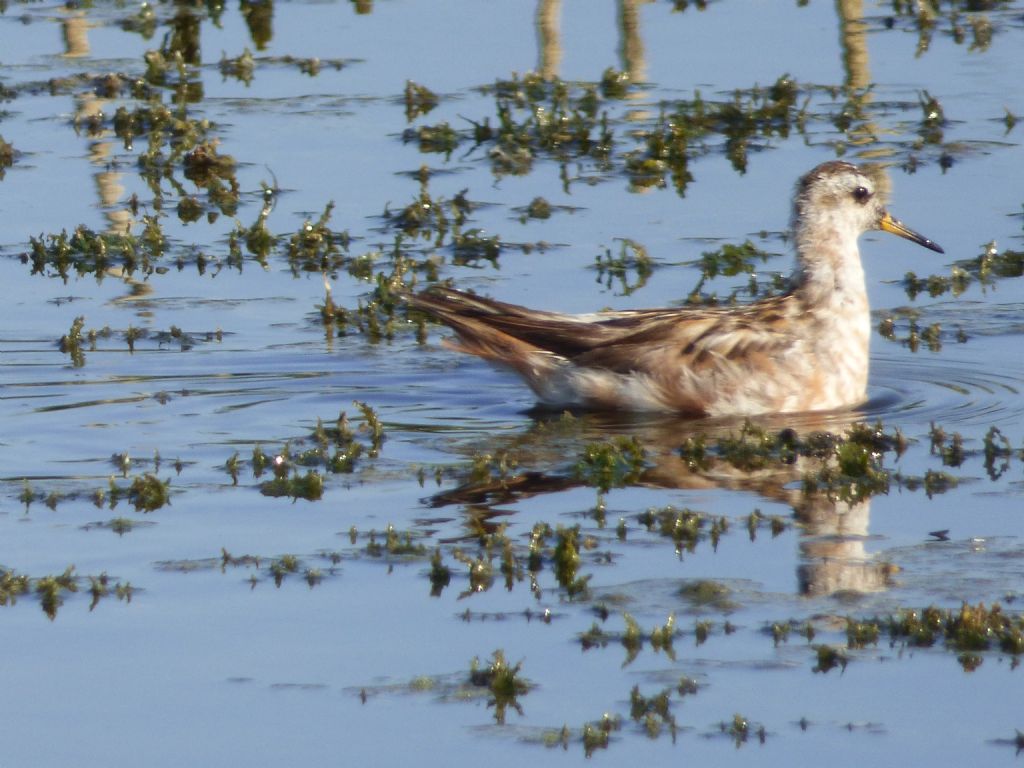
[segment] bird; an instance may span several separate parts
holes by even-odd
[[[532,309],[440,285],[405,297],[409,307],[451,328],[456,338],[443,340],[446,346],[514,370],[529,384],[542,408],[604,411],[664,412],[693,417],[733,417],[850,409],[866,401],[869,366],[870,310],[857,238],[867,230],[884,230],[941,254],[944,249],[888,214],[874,181],[864,170],[849,162],[834,160],[816,166],[797,180],[790,223],[797,260],[786,292],[742,305],[700,307],[686,306],[570,314]]]

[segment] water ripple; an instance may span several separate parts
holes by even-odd
[[[1024,416],[1024,367],[1015,361],[1001,360],[997,371],[977,360],[956,359],[919,355],[875,356],[873,362],[869,401],[863,409],[868,418],[912,417],[915,421],[975,425],[1015,419]]]

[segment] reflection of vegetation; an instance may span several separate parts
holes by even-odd
[[[155,349],[175,349],[179,351],[187,351],[201,343],[220,342],[224,336],[220,330],[204,332],[188,332],[172,324],[166,331],[138,328],[130,326],[123,331],[116,331],[108,326],[86,329],[84,316],[79,316],[73,321],[68,333],[59,338],[58,345],[61,352],[68,355],[71,359],[73,367],[83,367],[86,361],[85,352],[98,350],[101,341],[107,341],[116,337],[123,339],[129,352],[133,354],[139,341],[146,340],[152,343]],[[168,398],[164,392],[159,396],[163,401]]]
[[[721,460],[744,472],[755,472],[771,466],[783,466],[795,463],[799,457],[815,460],[817,469],[803,476],[803,492],[810,497],[818,493],[847,501],[859,501],[888,490],[889,476],[881,464],[885,453],[903,454],[907,443],[898,429],[888,434],[881,423],[875,425],[855,424],[843,436],[825,432],[815,432],[803,437],[789,428],[774,433],[747,422],[737,434],[724,437],[709,447],[704,439],[688,439],[679,450],[683,458],[690,465],[708,469]]]
[[[252,589],[259,581],[260,570],[275,583],[276,588],[280,588],[289,576],[302,572],[303,579],[311,589],[321,583],[326,576],[336,575],[335,567],[340,561],[340,557],[334,553],[321,553],[320,558],[326,562],[326,571],[316,566],[303,567],[303,561],[295,555],[285,554],[277,557],[263,558],[251,555],[236,556],[222,548],[219,561],[211,560],[204,562],[191,561],[167,562],[161,564],[165,569],[172,570],[190,571],[205,567],[218,567],[223,573],[229,568],[248,568],[254,571],[248,581]]]
[[[975,258],[955,261],[948,276],[934,275],[922,278],[911,272],[904,277],[903,286],[909,298],[913,300],[921,293],[926,293],[933,298],[949,293],[958,297],[975,281],[983,288],[994,286],[998,280],[1006,278],[1016,278],[1024,275],[1024,251],[1007,249],[999,253],[993,241],[984,246],[983,252]]]
[[[930,275],[922,278],[911,272],[907,273],[901,283],[911,301],[923,294],[935,299],[948,293],[957,298],[976,284],[984,291],[995,287],[1000,280],[1024,277],[1024,251],[1007,249],[1000,253],[994,243],[988,243],[977,257],[954,262],[948,275]],[[877,328],[879,335],[886,339],[900,343],[914,353],[923,347],[932,352],[941,351],[944,342],[966,343],[970,338],[961,325],[946,331],[939,322],[924,324],[920,321],[925,310],[911,307],[903,307],[893,310],[881,320]]]
[[[310,437],[289,442],[274,454],[268,455],[259,444],[254,447],[250,464],[255,478],[259,479],[268,468],[273,472],[273,478],[262,483],[260,488],[263,495],[315,501],[323,497],[324,480],[321,470],[334,474],[350,474],[355,471],[359,459],[364,453],[372,459],[377,456],[385,438],[383,426],[374,410],[366,404],[356,400],[356,405],[364,418],[358,429],[352,429],[346,413],[342,412],[334,424],[328,427],[318,420],[316,428]],[[224,465],[234,484],[238,483],[241,462],[236,452]],[[367,439],[359,440],[360,435]]]
[[[472,130],[464,133],[477,146],[488,145],[492,172],[497,176],[526,174],[532,169],[535,159],[542,154],[554,158],[563,165],[574,159],[589,158],[601,165],[611,150],[612,139],[606,116],[599,114],[600,97],[596,86],[591,84],[576,89],[562,80],[546,80],[535,72],[520,76],[515,75],[509,80],[500,80],[483,90],[495,97],[495,121],[493,125],[489,116],[473,122]]]
[[[644,633],[635,618],[628,613],[623,613],[625,629],[619,633],[607,631],[594,621],[590,629],[577,635],[583,651],[595,648],[603,648],[613,642],[620,643],[626,652],[626,658],[622,666],[628,666],[637,658],[645,642],[650,642],[655,652],[664,651],[669,659],[675,660],[674,640],[678,632],[675,626],[675,615],[670,615],[664,625],[654,628],[650,633]]]
[[[836,668],[844,670],[848,663],[848,658],[845,652],[841,648],[837,648],[826,644],[821,644],[813,646],[816,653],[816,664],[811,670],[816,673],[826,673]]]
[[[652,261],[643,245],[629,239],[620,240],[618,256],[613,256],[610,249],[606,249],[604,255],[598,255],[595,260],[598,273],[598,281],[610,289],[615,281],[620,284],[622,295],[629,295],[644,286],[654,270]],[[635,279],[630,280],[630,272],[635,273]]]
[[[895,18],[890,19],[889,26],[895,26],[899,22],[905,20],[914,26],[918,34],[917,54],[922,55],[929,50],[932,39],[937,32],[959,44],[967,43],[971,51],[984,51],[991,45],[996,27],[989,15],[976,12],[983,11],[994,13],[1013,13],[1013,0],[928,0],[922,3],[911,0],[891,0],[891,10]]]
[[[74,566],[69,566],[62,574],[33,577],[23,574],[18,574],[11,570],[0,568],[0,606],[14,605],[20,597],[30,594],[35,594],[44,612],[51,620],[55,618],[67,595],[78,592],[82,579],[74,574]],[[98,576],[88,576],[89,586],[88,591],[91,597],[90,612],[103,598],[113,595],[119,600],[130,602],[134,591],[130,584],[118,582],[112,584],[106,573],[102,573]]]
[[[721,102],[705,101],[698,91],[692,100],[679,100],[664,107],[657,123],[641,135],[644,141],[643,148],[627,155],[626,167],[633,185],[638,187],[663,186],[667,175],[681,197],[693,179],[687,165],[694,156],[706,153],[713,144],[712,137],[724,137],[723,149],[736,171],[746,171],[748,151],[775,135],[785,138],[793,127],[801,131],[804,124],[803,106],[797,107],[798,86],[787,76],[781,76],[771,88],[736,91],[731,101]]]
[[[941,643],[949,651],[956,654],[965,671],[971,671],[983,662],[980,653],[997,650],[1015,657],[1009,668],[1015,669],[1024,653],[1024,614],[1005,612],[999,603],[988,606],[963,603],[957,610],[932,606],[923,609],[904,609],[886,617],[846,618],[846,649],[855,650],[877,645],[886,634],[893,645],[922,648],[929,648]],[[818,644],[812,646],[816,654],[815,671],[826,672],[837,667],[845,668],[850,658],[844,649],[833,645]],[[781,622],[772,626],[789,627],[790,622]],[[810,643],[815,633],[804,633]],[[781,640],[776,633],[776,645]]]
[[[84,316],[78,316],[72,323],[68,333],[61,337],[59,344],[61,352],[69,355],[72,361],[72,365],[77,368],[85,365],[85,357],[82,348],[82,332],[85,320]]]
[[[519,715],[524,713],[517,697],[527,694],[531,686],[520,674],[522,662],[512,665],[507,662],[503,650],[499,649],[492,654],[491,662],[485,667],[481,667],[478,657],[471,661],[469,680],[472,686],[488,688],[491,696],[487,707],[494,707],[494,718],[498,725],[504,725],[507,711],[511,706]]]
[[[406,119],[410,121],[433,110],[438,105],[438,96],[429,89],[412,81],[407,81],[404,92],[405,110]]]
[[[607,172],[619,162],[633,189],[664,185],[667,176],[681,196],[693,178],[688,169],[689,161],[719,146],[713,137],[724,136],[723,149],[739,172],[746,169],[748,151],[774,136],[786,137],[792,129],[803,130],[809,116],[796,104],[801,89],[787,76],[780,77],[773,86],[736,92],[732,101],[706,101],[699,93],[692,99],[665,103],[655,123],[642,129],[630,124],[628,131],[641,146],[616,157],[614,148],[631,140],[616,136],[617,125],[606,112],[609,103],[626,97],[629,85],[626,79],[605,76],[599,85],[576,86],[560,80],[547,80],[534,73],[498,82],[484,91],[495,96],[495,116],[472,121],[472,128],[459,130],[446,123],[407,129],[405,140],[418,140],[422,151],[449,154],[463,142],[472,141],[475,147],[488,145],[492,171],[496,176],[528,174],[537,158],[545,156],[561,164],[564,185],[569,185],[568,162],[588,158],[596,170]]]
[[[644,466],[645,451],[638,440],[621,437],[602,442],[593,443],[585,447],[577,465],[577,474],[584,483],[594,486],[603,493],[614,487],[621,487],[635,482]]]
[[[102,278],[108,269],[117,267],[129,276],[138,270],[147,275],[153,271],[162,253],[162,237],[156,239],[146,232],[142,236],[99,234],[83,226],[76,229],[70,236],[64,230],[58,235],[30,236],[30,252],[22,254],[22,262],[31,263],[33,274],[47,274],[48,269],[53,271],[64,280],[68,279],[72,270],[79,276],[91,274]]]
[[[698,265],[701,275],[697,283],[686,298],[689,303],[710,305],[735,303],[741,292],[746,292],[753,299],[784,291],[788,286],[788,279],[778,272],[763,284],[758,282],[759,264],[763,264],[774,255],[760,249],[748,240],[740,245],[726,244],[714,251],[703,252]],[[723,297],[702,292],[706,283],[720,276],[734,277],[747,274],[750,278],[746,287],[733,289],[729,296]]]
[[[637,516],[637,522],[647,530],[658,533],[674,542],[677,554],[682,555],[683,552],[693,553],[699,540],[710,538],[713,546],[717,547],[719,538],[729,527],[728,519],[724,517],[715,517],[686,508],[678,509],[672,506],[668,506],[658,509],[649,509]],[[704,533],[704,529],[710,521],[710,529]]]

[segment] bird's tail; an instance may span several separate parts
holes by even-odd
[[[407,295],[405,299],[410,308],[427,314],[456,332],[456,339],[445,339],[443,343],[450,348],[514,369],[533,386],[542,377],[552,372],[558,365],[557,357],[527,341],[515,337],[498,328],[489,320],[499,317],[507,317],[522,308],[448,288],[436,287],[420,293]]]

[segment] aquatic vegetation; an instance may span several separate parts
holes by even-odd
[[[868,621],[859,621],[848,617],[846,629],[848,648],[862,648],[868,645],[876,645],[880,639],[881,629],[876,622]]]
[[[680,633],[676,626],[676,619],[674,614],[669,615],[664,625],[655,627],[649,632],[644,632],[634,617],[629,612],[621,614],[626,628],[621,632],[611,632],[603,628],[595,621],[588,630],[577,634],[582,650],[602,649],[611,643],[618,643],[626,650],[626,658],[621,666],[626,667],[634,661],[642,650],[645,643],[650,642],[652,649],[657,653],[664,652],[669,659],[675,660],[674,640]],[[702,631],[706,633],[711,627],[707,624]]]
[[[60,574],[33,577],[0,567],[0,606],[14,606],[19,598],[31,594],[37,598],[43,611],[53,621],[68,595],[79,592],[82,578],[75,575],[73,564]],[[135,590],[130,583],[112,582],[106,572],[96,576],[85,576],[89,583],[88,592],[91,596],[90,611],[94,609],[103,598],[113,595],[120,601],[130,603]]]
[[[44,365],[69,366],[53,377],[12,365],[21,387],[9,398],[53,419],[35,438],[48,455],[39,464],[17,455],[6,486],[13,525],[36,535],[50,527],[77,548],[76,538],[123,551],[129,566],[191,520],[210,557],[157,562],[163,582],[189,571],[188,600],[203,600],[210,581],[256,585],[275,583],[274,599],[308,599],[312,623],[327,604],[372,601],[374,579],[393,590],[399,579],[436,597],[415,624],[497,638],[542,633],[551,653],[587,651],[590,673],[632,677],[610,702],[590,723],[489,729],[516,740],[595,751],[698,730],[697,738],[727,749],[766,740],[766,727],[730,708],[709,713],[688,664],[737,632],[779,644],[806,639],[807,649],[784,648],[822,673],[880,654],[877,645],[946,647],[969,670],[996,654],[1022,654],[1017,615],[974,605],[918,626],[907,617],[820,617],[821,599],[801,600],[815,615],[737,628],[724,617],[773,599],[722,568],[752,553],[749,560],[854,562],[862,539],[873,556],[879,539],[865,517],[837,533],[803,512],[829,499],[858,503],[893,489],[953,494],[968,479],[1011,493],[1022,449],[1001,418],[988,434],[969,408],[950,430],[908,419],[913,455],[896,423],[832,427],[832,432],[720,423],[623,424],[589,415],[529,418],[500,409],[467,417],[433,402],[414,408],[400,355],[422,355],[430,324],[403,306],[402,294],[445,279],[495,293],[505,277],[539,269],[619,297],[652,287],[664,264],[692,270],[695,278],[667,299],[722,305],[778,292],[786,279],[771,262],[786,238],[769,232],[701,252],[704,233],[687,218],[707,177],[704,158],[742,174],[775,148],[807,143],[814,152],[883,156],[909,174],[928,164],[955,174],[977,152],[996,154],[963,119],[963,97],[906,86],[819,85],[768,73],[767,86],[716,82],[696,93],[685,79],[671,89],[644,81],[643,67],[627,61],[577,82],[539,73],[503,76],[471,93],[442,94],[402,76],[386,92],[363,93],[323,75],[348,65],[342,59],[268,55],[288,18],[274,2],[244,2],[237,8],[181,4],[50,9],[21,3],[23,21],[83,21],[109,37],[127,32],[141,55],[126,53],[55,57],[60,75],[44,82],[14,82],[39,66],[5,69],[0,98],[60,99],[44,134],[65,130],[69,148],[0,144],[0,179],[13,162],[19,180],[49,164],[123,188],[118,200],[82,201],[85,223],[55,221],[4,240],[28,272],[77,284],[47,287],[64,320],[41,337],[61,345]],[[522,667],[499,651],[465,669],[349,689],[355,697],[426,693],[425,707],[456,698],[487,702],[502,725],[531,688]],[[582,245],[558,227],[600,214],[590,184],[676,199],[684,241],[619,238]],[[892,16],[869,16],[871,34],[917,29],[983,50],[1006,37],[1008,3],[893,3]],[[38,601],[51,618],[66,607],[141,594],[108,574],[81,576],[71,570],[37,578],[0,568],[0,604]],[[346,146],[322,157],[331,190],[311,192],[289,145],[306,142],[300,119],[310,114],[352,145],[370,136],[400,161],[373,165],[398,191],[377,199]],[[943,275],[905,277],[910,299],[985,290],[1024,272],[1019,252],[989,246]],[[226,530],[218,510],[244,515],[246,497],[262,525],[303,525],[324,538],[303,551],[233,554],[209,536]],[[338,381],[306,384],[283,369],[316,343],[346,365],[343,387],[373,359],[371,376],[350,388],[348,414],[323,421],[301,405],[338,397]],[[892,310],[878,331],[913,351],[947,352],[967,334],[928,307]],[[163,356],[94,353],[188,351],[226,335],[185,324],[195,298],[200,311],[223,312],[231,349],[208,347],[188,357],[185,374]],[[303,8],[294,18],[374,12],[372,0]],[[250,280],[289,303],[283,310],[234,311],[234,305],[265,297],[246,288]],[[170,460],[137,456],[166,419],[189,416],[159,439]],[[112,326],[91,328],[66,303],[80,300]],[[650,589],[630,583],[637,562],[661,569]],[[66,411],[59,395],[65,387],[120,392],[88,394]],[[153,513],[170,503],[172,491],[190,514],[172,519]],[[994,133],[1015,130],[1017,116],[996,109]],[[718,688],[733,678],[709,664],[696,667]],[[50,438],[81,414],[69,448]],[[213,26],[229,52],[206,61]],[[574,694],[555,678],[542,681],[548,698]],[[718,12],[714,4],[676,0],[669,8]],[[273,497],[328,501],[302,510]],[[270,73],[285,99],[258,92]],[[128,302],[105,303],[125,279]],[[125,71],[85,72],[108,61]],[[830,604],[861,605],[844,591]],[[619,672],[647,650],[647,664]],[[682,699],[697,726],[682,725]],[[555,204],[569,193],[580,207]],[[387,411],[370,407],[376,391]],[[266,163],[273,183],[258,181]]]
[[[708,536],[701,530],[712,517],[703,513],[688,509],[679,509],[670,506],[659,509],[649,509],[637,515],[637,522],[647,530],[672,539],[675,545],[676,553],[681,556],[683,552],[693,553],[699,540]],[[723,518],[719,518],[712,524],[719,526],[719,530],[729,527]]]
[[[721,437],[710,443],[703,437],[689,437],[679,448],[679,455],[694,469],[706,471],[718,462],[724,462],[743,472],[755,472],[770,468],[796,465],[800,459],[812,460],[802,477],[804,493],[809,496],[820,494],[845,501],[856,502],[888,490],[890,475],[883,467],[883,459],[888,452],[899,456],[906,448],[906,441],[898,429],[888,434],[882,424],[868,425],[863,423],[851,425],[844,435],[822,432],[813,432],[801,437],[792,428],[771,432],[747,420],[737,434]],[[780,520],[770,518],[766,520],[778,535]],[[751,522],[759,524],[760,518],[755,515]]]
[[[70,356],[74,368],[82,367],[85,363],[85,357],[82,347],[82,330],[86,319],[82,316],[77,316],[73,322],[67,334],[61,337],[59,344],[61,352]]]
[[[134,353],[138,342],[145,340],[153,343],[151,348],[159,350],[175,346],[178,351],[187,351],[200,344],[223,341],[223,333],[220,329],[202,332],[188,332],[172,324],[167,330],[146,329],[129,326],[125,331],[118,331],[107,326],[99,329],[91,328],[86,330],[84,316],[78,316],[73,322],[68,333],[59,338],[58,345],[61,352],[70,356],[73,368],[85,367],[86,359],[85,351],[97,351],[102,343],[117,337],[123,338],[127,345],[129,353]]]
[[[28,593],[31,588],[31,582],[29,576],[21,574],[17,574],[10,570],[4,569],[0,569],[0,606],[12,605],[16,603],[18,597]]]
[[[470,482],[481,485],[494,484],[501,486],[508,486],[514,481],[519,462],[517,455],[505,450],[498,450],[493,455],[489,453],[473,455],[469,473]]]
[[[923,292],[933,299],[948,293],[955,297],[961,295],[976,283],[983,289],[993,288],[1001,280],[1018,278],[1024,275],[1024,251],[1006,249],[1000,252],[997,247],[996,242],[992,241],[982,246],[982,252],[974,258],[957,260],[951,266],[949,275],[932,275],[920,279],[914,272],[907,272],[902,282],[903,288],[912,301]]]
[[[946,648],[957,653],[986,651],[996,649],[1017,656],[1024,652],[1024,616],[1005,613],[999,603],[988,607],[981,603],[974,606],[965,603],[958,609],[944,609],[932,606],[922,610],[906,609],[886,619],[883,625],[892,640],[916,646],[929,647],[940,641],[944,642]]]
[[[446,160],[450,158],[452,152],[458,147],[460,140],[460,134],[446,122],[431,126],[422,125],[415,128],[408,128],[403,134],[403,142],[418,142],[420,152],[444,154]]]
[[[152,523],[145,522],[123,517],[116,517],[109,520],[101,522],[87,524],[83,529],[88,530],[96,528],[109,530],[119,536],[123,536],[131,532],[137,528],[147,525],[152,525]],[[102,506],[102,501],[96,506]]]
[[[126,485],[119,484],[114,476],[110,476],[106,488],[94,489],[90,492],[76,490],[58,495],[51,492],[46,498],[73,500],[84,497],[89,499],[95,507],[100,509],[106,506],[111,510],[115,509],[122,500],[126,500],[135,508],[136,512],[146,513],[153,512],[170,504],[170,479],[160,480],[154,473],[144,472],[131,478],[131,482]],[[140,522],[118,517],[104,523],[89,524],[93,527],[106,527],[121,535],[130,531]],[[114,457],[122,478],[128,479],[132,461],[126,454]],[[22,500],[26,505],[26,512],[31,499],[25,496],[34,496],[26,482]],[[154,461],[155,471],[159,471],[159,463]]]
[[[337,232],[328,227],[334,208],[334,202],[327,203],[322,214],[315,222],[307,220],[301,227],[288,241],[287,257],[295,275],[302,271],[316,271],[334,274],[343,263],[351,242],[348,230]]]
[[[597,280],[610,289],[615,282],[620,285],[622,295],[629,295],[644,286],[653,272],[653,262],[646,249],[639,243],[627,238],[619,241],[619,255],[613,256],[610,249],[606,249],[604,255],[598,255],[595,259],[595,267],[598,273]],[[635,274],[635,278],[630,277],[631,272]]]
[[[621,728],[621,721],[617,718],[606,714],[598,721],[591,723],[587,723],[582,727],[581,740],[586,757],[590,758],[597,749],[608,749],[610,741],[610,735]],[[567,729],[563,729],[563,733],[559,736],[564,744],[568,739]]]
[[[321,553],[305,558],[292,554],[285,554],[275,557],[265,557],[250,555],[234,555],[222,547],[220,558],[195,561],[166,562],[161,564],[162,568],[184,571],[218,568],[222,573],[226,573],[229,568],[234,569],[240,568],[253,570],[248,580],[251,589],[255,588],[262,576],[272,580],[276,588],[281,588],[287,578],[291,576],[300,575],[310,589],[320,585],[325,578],[336,576],[341,557],[336,553]],[[307,559],[319,558],[326,563],[324,568],[305,564]]]
[[[709,579],[696,579],[685,583],[678,589],[678,594],[696,610],[712,610],[718,612],[728,613],[740,607],[739,603],[733,598],[733,590],[725,584]]]
[[[692,158],[711,151],[713,137],[722,136],[725,140],[721,147],[737,172],[746,172],[749,151],[758,149],[760,144],[775,135],[785,138],[792,129],[802,130],[806,117],[804,113],[806,106],[796,104],[802,89],[787,75],[783,75],[770,87],[735,91],[732,101],[720,102],[706,101],[698,90],[692,99],[682,99],[663,105],[657,123],[639,135],[644,143],[643,148],[626,154],[626,169],[633,187],[665,186],[667,176],[678,194],[683,197],[693,178],[688,166]]]
[[[431,559],[431,567],[429,575],[431,586],[430,593],[432,597],[439,597],[443,591],[450,583],[452,574],[450,569],[444,563],[440,547],[435,549]]]
[[[640,693],[639,685],[633,687],[630,696],[630,718],[636,722],[642,724],[648,737],[655,740],[662,732],[666,727],[674,743],[679,728],[671,711],[670,704],[672,689],[667,688],[652,696],[646,697]]]
[[[34,590],[39,598],[42,609],[51,620],[55,618],[59,608],[63,603],[63,593],[68,592],[74,593],[78,591],[77,581],[73,575],[74,566],[70,566],[60,575],[54,575],[41,577],[34,582]]]
[[[693,178],[688,166],[695,158],[721,150],[740,174],[745,171],[751,152],[766,148],[772,139],[786,139],[792,131],[803,134],[818,121],[853,137],[872,119],[873,105],[858,92],[848,93],[853,109],[828,103],[810,109],[813,102],[834,97],[834,89],[798,83],[788,75],[782,75],[771,85],[735,90],[730,100],[707,100],[698,90],[692,98],[661,102],[656,116],[639,125],[609,117],[611,103],[626,98],[634,87],[626,73],[607,70],[597,83],[575,84],[533,73],[519,74],[480,89],[495,99],[494,114],[469,120],[470,128],[459,129],[446,122],[407,128],[402,136],[405,142],[418,142],[422,152],[449,155],[464,142],[474,142],[467,156],[484,146],[494,176],[529,174],[540,157],[559,163],[564,188],[586,176],[570,177],[567,163],[588,160],[595,172],[606,174],[613,169],[624,175],[633,190],[671,185],[683,197]],[[933,145],[943,158],[952,156],[941,131],[944,121],[939,100],[924,92],[918,105],[924,115],[917,135],[904,139],[905,151],[919,151],[923,145]],[[420,113],[418,98],[424,86],[409,85],[405,97],[409,121]]]
[[[139,272],[146,276],[154,271],[163,254],[163,236],[154,237],[155,230],[151,230],[150,236],[141,235],[97,233],[84,226],[78,226],[70,236],[65,229],[58,234],[41,235],[29,238],[30,250],[21,254],[21,262],[31,265],[32,274],[56,276],[67,282],[73,271],[79,277],[89,274],[102,278],[110,270],[115,268],[122,274],[129,276]],[[153,218],[153,227],[158,226]]]
[[[938,33],[960,45],[967,44],[970,51],[985,51],[991,44],[1002,15],[1012,12],[1012,4],[1006,0],[992,0],[992,2],[964,3],[957,0],[933,0],[924,4],[916,3],[909,0],[892,0],[890,5],[893,16],[888,21],[889,27],[895,27],[898,22],[906,22],[913,25],[918,34],[917,55],[922,56],[929,51],[933,37]]]
[[[491,696],[487,703],[488,708],[493,707],[495,723],[504,726],[508,709],[511,708],[519,714],[523,715],[523,709],[519,701],[519,697],[527,694],[532,686],[521,674],[522,661],[512,665],[507,662],[503,650],[499,649],[492,654],[490,663],[485,667],[481,667],[479,659],[475,657],[471,662],[468,681],[471,686],[488,689]]]
[[[288,497],[296,501],[300,498],[310,501],[316,501],[321,499],[323,494],[323,476],[315,470],[309,470],[303,475],[297,469],[289,475],[285,471],[260,485],[260,491],[263,495],[273,497]]]
[[[892,478],[900,487],[912,491],[923,489],[927,497],[931,498],[935,495],[944,493],[958,486],[960,480],[946,472],[927,469],[923,476],[911,476],[900,473],[894,474]]]
[[[759,273],[758,264],[763,264],[776,255],[758,248],[749,240],[740,245],[726,244],[713,251],[704,252],[697,265],[700,270],[700,278],[687,297],[687,303],[705,305],[734,304],[742,293],[746,293],[753,299],[784,291],[788,278],[781,273],[777,273],[768,279],[767,283],[759,283],[757,277]],[[747,285],[734,288],[728,296],[721,298],[714,294],[703,293],[704,286],[709,282],[721,276],[734,277],[748,274],[749,280]]]
[[[612,136],[605,115],[598,115],[599,99],[596,86],[590,84],[578,89],[559,79],[548,80],[536,73],[528,73],[499,81],[480,90],[495,97],[495,121],[492,125],[490,116],[472,122],[473,129],[469,133],[476,146],[488,145],[492,172],[496,176],[527,174],[532,168],[535,159],[542,154],[553,158],[563,166],[573,159],[589,157],[601,165],[611,150]]]
[[[316,428],[308,437],[296,439],[284,445],[278,452],[268,455],[259,444],[255,445],[249,462],[254,478],[259,479],[267,469],[271,469],[274,477],[261,483],[260,490],[265,496],[299,498],[312,501],[321,499],[324,491],[324,476],[321,471],[331,474],[350,474],[356,471],[360,457],[377,458],[386,437],[384,427],[375,410],[365,402],[353,401],[363,418],[356,430],[352,428],[346,412],[342,411],[333,425],[327,426],[318,418]],[[231,477],[233,485],[237,485],[242,463],[236,451],[222,466]],[[299,468],[306,468],[304,475]]]
[[[379,453],[385,437],[383,425],[374,409],[365,403],[357,400],[354,403],[361,413],[363,417],[363,421],[359,429],[369,434],[370,440],[369,454],[371,458],[376,457]]]
[[[524,210],[524,217],[531,219],[546,219],[550,218],[554,210],[550,202],[544,198],[539,196],[534,198]]]
[[[985,436],[983,445],[984,455],[984,465],[986,472],[992,480],[998,479],[1003,473],[1009,469],[1009,459],[1014,453],[1009,441],[996,426],[991,426]]]
[[[813,646],[816,653],[816,664],[811,670],[816,673],[826,673],[838,667],[841,671],[845,671],[847,665],[849,660],[845,652],[840,648],[824,644],[821,644]]]
[[[1016,667],[1024,650],[1024,614],[1006,612],[998,602],[991,605],[963,603],[958,609],[942,608],[934,605],[923,609],[905,608],[887,616],[860,617],[850,616],[845,617],[846,650],[834,644],[811,644],[818,633],[810,622],[785,621],[772,623],[769,631],[776,645],[786,642],[792,628],[798,627],[814,652],[816,661],[813,671],[824,673],[836,668],[844,669],[852,657],[846,651],[855,651],[879,644],[886,635],[891,646],[931,648],[941,644],[943,648],[956,656],[966,671],[976,669],[983,661],[985,652],[999,651],[1014,656],[1010,669]]]
[[[428,88],[407,79],[404,91],[405,111],[406,120],[410,122],[416,118],[433,110],[438,105],[438,96]]]
[[[170,503],[169,480],[162,481],[153,474],[148,473],[135,477],[127,491],[128,501],[135,507],[136,511],[147,512],[152,512]]]
[[[0,182],[5,178],[6,170],[13,165],[15,157],[14,145],[4,140],[2,134],[0,134]]]
[[[756,726],[745,716],[736,712],[729,723],[723,722],[719,724],[719,731],[731,737],[737,748],[747,743],[751,736],[756,736],[760,744],[765,744],[767,737],[767,731],[764,725]]]
[[[135,590],[130,583],[123,583],[118,582],[111,584],[109,576],[105,572],[97,576],[89,576],[89,592],[91,599],[89,610],[92,611],[99,603],[103,599],[113,594],[117,599],[130,603]]]
[[[606,441],[592,443],[586,446],[576,465],[576,475],[582,481],[597,488],[600,493],[607,493],[612,487],[622,487],[636,481],[645,466],[645,450],[637,438],[616,437]]]
[[[385,532],[383,544],[378,540],[376,531],[371,530],[368,535],[368,540],[363,551],[372,558],[390,557],[416,559],[421,559],[426,556],[428,549],[424,544],[414,541],[414,534],[410,531],[399,532],[393,525],[388,525]]]
[[[233,58],[228,58],[224,52],[219,63],[219,68],[223,78],[232,77],[242,82],[247,86],[252,82],[256,65],[255,60],[250,50],[246,47],[240,55]]]
[[[556,542],[552,556],[552,566],[557,582],[566,592],[570,600],[579,597],[586,595],[587,586],[590,576],[579,576],[578,571],[581,561],[579,548],[587,546],[587,540],[581,540],[579,525],[568,528],[558,526],[555,530],[555,538]]]
[[[293,555],[284,555],[279,558],[272,560],[269,567],[270,573],[274,581],[276,587],[280,587],[284,579],[287,575],[296,573],[299,569],[299,559]]]

